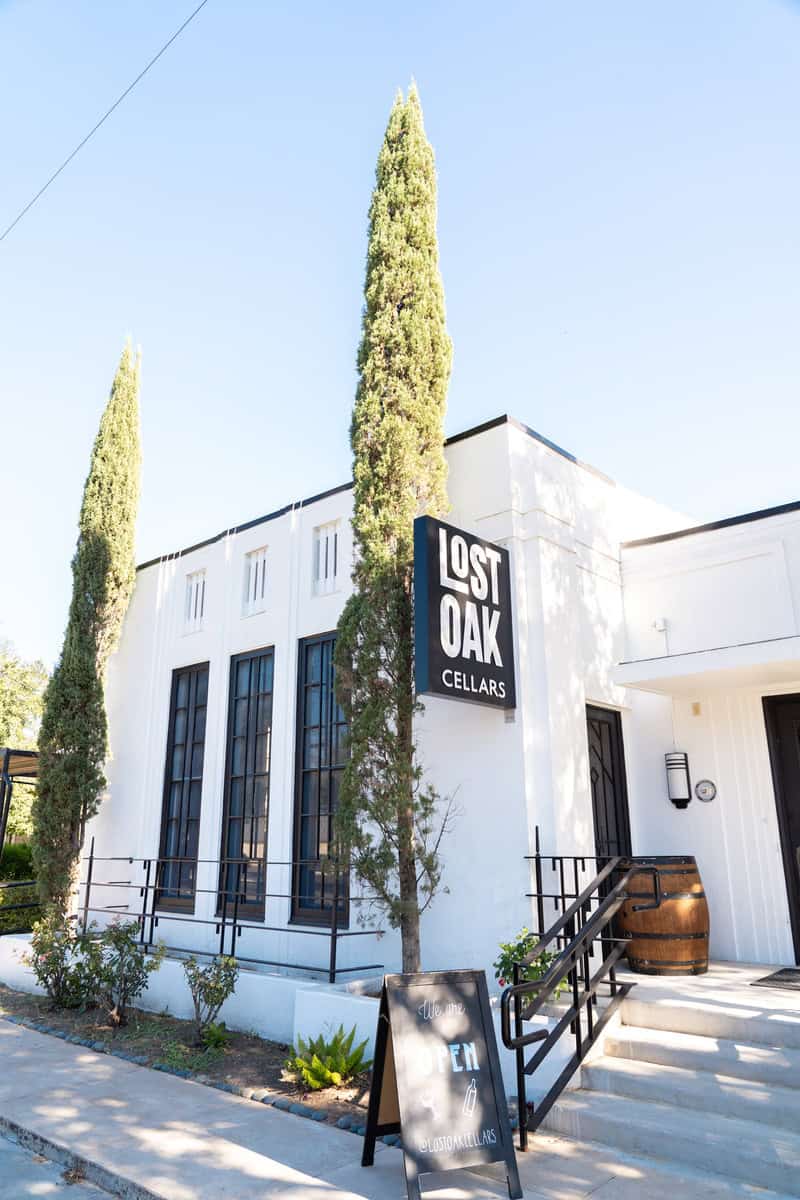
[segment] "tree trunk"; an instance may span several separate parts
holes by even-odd
[[[402,968],[404,973],[420,972],[420,920],[417,885],[417,865],[415,849],[413,786],[413,712],[414,696],[413,665],[413,604],[410,573],[403,582],[403,599],[401,610],[399,646],[401,662],[398,674],[398,720],[397,735],[399,759],[405,769],[403,792],[398,804],[398,859],[399,889],[402,908],[400,924],[402,949]]]

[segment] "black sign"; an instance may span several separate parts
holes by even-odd
[[[522,1197],[484,971],[462,971],[385,976],[382,989],[367,1126],[362,1165],[373,1165],[376,1137],[395,1131],[402,1134],[407,1193],[411,1200],[420,1200],[420,1174],[505,1163],[510,1197]]]
[[[416,691],[508,709],[516,707],[509,551],[430,517],[417,518],[414,530]]]

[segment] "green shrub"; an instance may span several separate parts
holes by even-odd
[[[206,1044],[206,1034],[210,1027],[214,1025],[224,1002],[233,993],[238,977],[239,969],[235,959],[229,956],[221,956],[201,969],[196,959],[192,956],[184,964],[184,971],[193,1001],[196,1044]]]
[[[224,1049],[230,1039],[230,1034],[226,1027],[225,1022],[211,1022],[207,1024],[202,1033],[201,1038],[202,1043],[207,1049],[212,1050]]]
[[[0,882],[21,881],[33,880],[32,850],[29,844],[22,842],[7,844],[0,856]]]
[[[144,946],[138,941],[139,929],[138,921],[115,921],[100,934],[99,944],[102,961],[101,974],[101,994],[113,1025],[118,1026],[127,1024],[127,1008],[146,988],[150,975],[160,967],[166,949],[162,944],[148,956]]]
[[[75,927],[56,910],[50,910],[33,925],[30,951],[22,956],[24,962],[31,967],[37,980],[55,1006],[67,1008],[83,1008],[95,1006],[101,987],[102,952],[93,928],[85,933],[76,932]]]
[[[307,1041],[299,1036],[297,1040],[297,1047],[292,1049],[292,1055],[286,1062],[287,1071],[299,1078],[313,1091],[328,1087],[343,1087],[355,1076],[369,1069],[371,1061],[364,1058],[367,1039],[354,1047],[355,1025],[346,1036],[342,1024],[329,1041],[323,1033]]]
[[[39,899],[33,875],[30,846],[25,843],[8,844],[0,857],[0,883],[18,883],[30,880],[31,884],[27,887],[16,886],[4,888],[0,887],[0,935],[5,933],[30,931],[34,922],[41,916],[41,910],[39,906],[31,908],[20,908],[16,906],[31,904]]]
[[[502,988],[513,983],[513,968],[515,964],[521,964],[523,959],[534,949],[540,938],[524,926],[513,941],[500,944],[498,958],[494,961],[495,976]],[[535,981],[544,976],[557,956],[553,952],[543,951],[532,962],[520,967],[519,976],[520,982]],[[566,978],[559,981],[554,991],[554,997],[558,997],[568,984]]]

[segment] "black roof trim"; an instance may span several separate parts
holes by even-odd
[[[287,505],[270,513],[227,529],[209,538],[174,552],[157,557],[137,565],[136,570],[139,571],[162,562],[181,557],[204,547],[214,544],[228,536],[237,534],[279,518],[296,509],[301,509],[331,496],[351,489],[353,485],[351,481]]]
[[[788,513],[800,511],[800,500],[781,505],[735,516],[730,517],[688,528],[640,539],[633,540],[622,543],[622,548],[632,548],[661,543],[693,535],[753,522],[763,519]]]
[[[305,507],[331,496],[351,489],[354,485],[351,481],[285,506],[270,513],[237,525],[183,549],[156,557],[137,565],[137,571],[180,557],[217,542],[230,535],[239,533],[284,516],[293,509]],[[608,482],[614,482],[597,469],[582,462],[570,453],[528,426],[507,414],[504,414],[451,436],[445,440],[445,446],[449,446],[486,432],[501,425],[510,425],[574,464],[588,470]]]

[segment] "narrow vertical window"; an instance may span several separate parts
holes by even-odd
[[[315,595],[328,594],[337,590],[339,582],[339,522],[332,522],[315,528],[312,560],[313,590]]]
[[[267,838],[270,774],[274,657],[273,648],[234,656],[231,660],[223,826],[221,843],[220,904],[232,904],[238,892],[240,906],[251,915],[263,915],[265,898]]]
[[[248,616],[265,610],[267,605],[267,547],[262,547],[245,555],[244,585],[243,592],[243,615]]]
[[[162,906],[194,908],[206,724],[209,667],[206,663],[173,671],[163,800],[157,902]]]
[[[193,632],[202,629],[205,609],[206,585],[206,573],[204,569],[186,575],[186,583],[184,617],[185,632]]]
[[[293,893],[292,916],[295,921],[329,922],[333,902],[334,877],[323,869],[323,863],[329,852],[333,818],[337,805],[341,775],[347,759],[347,726],[344,713],[336,700],[333,656],[335,643],[335,633],[300,642],[298,677],[298,729],[297,733]],[[347,917],[346,879],[339,877],[339,904],[340,920]]]

